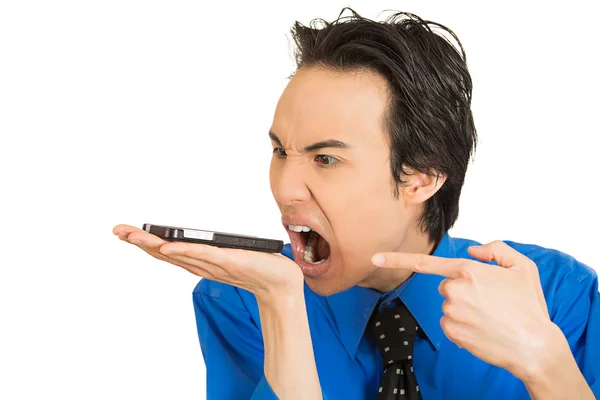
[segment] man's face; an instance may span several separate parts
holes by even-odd
[[[345,290],[357,284],[366,285],[377,268],[372,265],[371,258],[376,252],[397,250],[408,237],[414,234],[414,224],[421,209],[406,204],[401,197],[397,200],[393,194],[394,184],[390,170],[388,135],[384,128],[384,113],[386,109],[387,95],[385,81],[377,75],[365,72],[335,72],[318,68],[301,68],[291,80],[281,97],[276,109],[270,133],[274,150],[270,171],[271,190],[281,211],[285,227],[289,232],[295,258],[303,271],[308,285],[318,294],[327,295]],[[302,230],[301,224],[319,233],[291,231],[289,224],[296,226],[295,230]]]

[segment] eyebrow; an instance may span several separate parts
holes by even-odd
[[[344,142],[338,140],[332,139],[321,141],[309,145],[304,148],[302,152],[313,152],[317,150],[327,148],[331,148],[350,149],[351,147],[350,145]],[[279,146],[283,146],[281,142],[277,135],[271,131],[269,131],[269,136],[273,142],[277,143]]]

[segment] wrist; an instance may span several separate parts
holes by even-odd
[[[316,365],[303,288],[300,290],[289,290],[269,293],[257,296],[264,347],[264,374],[271,387],[278,398],[293,399],[321,399],[321,390]]]
[[[255,294],[260,313],[267,312],[278,314],[286,312],[299,307],[305,308],[304,286],[297,288],[285,290],[273,291],[266,291]]]
[[[541,399],[545,400],[556,399],[591,399],[595,398],[575,359],[565,336],[557,325],[553,324],[544,334],[547,339],[546,351],[539,352],[536,357],[532,357],[531,361],[522,369],[523,373],[521,376],[515,374],[525,385],[532,399]]]
[[[280,284],[275,287],[267,287],[256,290],[253,291],[259,307],[273,307],[290,306],[296,304],[299,298],[304,305],[304,280],[302,275],[300,279],[294,279],[284,284]]]
[[[536,341],[531,343],[519,356],[519,361],[516,368],[511,372],[528,386],[531,385],[551,385],[553,380],[561,377],[554,376],[562,370],[561,365],[565,365],[572,356],[569,345],[563,333],[557,325],[550,321],[548,325],[536,333]]]

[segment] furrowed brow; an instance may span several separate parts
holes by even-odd
[[[320,141],[307,146],[303,150],[304,153],[314,152],[321,149],[328,148],[350,149],[352,147],[347,143],[334,139],[330,139],[328,140]],[[283,147],[282,142],[274,132],[269,131],[269,135],[270,139],[278,145]]]

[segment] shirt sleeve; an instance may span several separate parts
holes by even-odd
[[[202,279],[193,293],[193,302],[200,345],[206,367],[206,400],[279,400],[264,376],[264,352],[261,332],[239,295],[236,288],[216,282]]]
[[[584,272],[580,274],[569,284],[559,289],[562,293],[560,297],[561,301],[553,320],[561,329],[565,335],[578,365],[582,373],[595,396],[600,400],[600,296],[598,284],[598,275],[594,270],[582,264],[583,268],[578,270]]]

